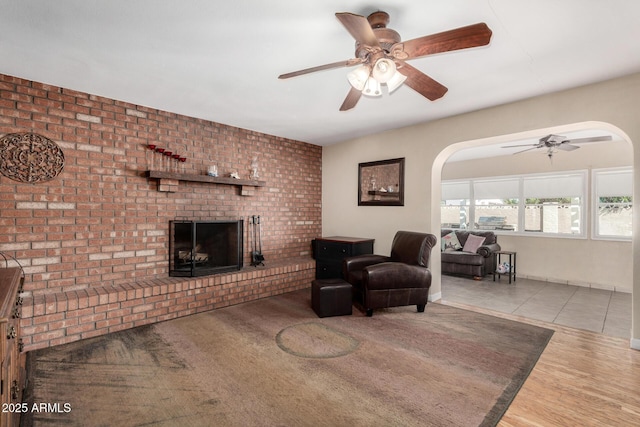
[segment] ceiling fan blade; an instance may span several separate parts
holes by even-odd
[[[355,107],[362,95],[362,92],[352,87],[346,97],[341,106],[339,110],[342,111],[346,111]]]
[[[440,99],[449,89],[433,79],[414,67],[401,61],[401,65],[398,69],[399,72],[408,77],[404,83],[425,97],[432,101]]]
[[[580,148],[580,147],[563,142],[555,147],[556,148],[559,150],[566,151],[573,151]]]
[[[511,148],[520,147],[531,146],[535,148],[543,147],[542,146],[541,144],[519,144],[517,145],[513,145],[503,146],[500,148]]]
[[[609,136],[599,136],[595,137],[590,137],[573,139],[565,140],[567,141],[562,141],[563,144],[566,143],[576,144],[594,142],[607,141],[611,141],[613,137]]]
[[[529,148],[519,151],[512,153],[512,154],[516,155],[514,154],[518,154],[528,151],[533,150],[541,147],[535,146],[530,148]]]
[[[335,13],[336,16],[347,30],[358,43],[373,47],[379,47],[379,42],[373,31],[370,23],[365,17],[350,13]]]
[[[406,41],[395,44],[391,49],[391,54],[398,59],[412,59],[427,55],[469,48],[487,45],[490,41],[492,32],[484,22],[472,25]]]
[[[279,79],[285,79],[315,72],[320,71],[336,68],[345,67],[361,64],[363,62],[360,58],[348,59],[350,60],[336,62],[332,63],[309,68],[288,73],[278,76]]]

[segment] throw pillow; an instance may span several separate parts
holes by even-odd
[[[484,237],[478,236],[471,234],[469,234],[462,251],[476,253],[478,248],[484,243],[486,238]]]
[[[455,232],[452,232],[441,238],[441,251],[452,251],[461,250],[462,246],[459,241]]]

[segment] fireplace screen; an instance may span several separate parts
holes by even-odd
[[[243,265],[243,219],[235,221],[170,221],[170,276],[191,277],[208,275],[241,269]]]

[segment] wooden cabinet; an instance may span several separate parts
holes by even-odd
[[[342,278],[342,260],[347,257],[373,253],[374,239],[335,236],[330,237],[314,239],[313,244],[313,251],[316,262],[316,279]]]
[[[22,289],[23,279],[20,268],[0,268],[0,404],[2,409],[0,413],[0,427],[19,425],[22,394],[25,377],[24,355],[22,353],[22,343],[20,338],[19,323],[21,312],[22,300],[19,294]]]

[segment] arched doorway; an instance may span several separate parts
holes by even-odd
[[[596,129],[605,130],[617,136],[631,153],[625,161],[628,166],[633,166],[633,158],[631,141],[624,131],[608,123],[596,122],[584,122],[574,124],[530,131],[470,141],[466,141],[454,144],[444,149],[435,159],[432,170],[431,207],[431,228],[435,230],[440,229],[441,220],[440,207],[442,174],[448,159],[455,153],[479,147],[484,148],[507,145],[512,142],[531,138],[536,139],[548,134],[560,134],[580,131],[587,129]],[[440,253],[434,253],[433,263],[432,267],[434,272],[434,282],[432,286],[434,300],[442,296],[442,278],[440,268]],[[626,265],[628,269],[627,274],[628,283],[623,291],[632,293],[633,285],[633,264],[631,258],[631,242],[627,242],[628,249],[622,255],[630,259]],[[575,246],[585,248],[585,243],[592,242],[591,228],[589,229],[583,242],[576,242]],[[587,169],[597,168],[597,161],[580,166]],[[526,239],[533,239],[538,244],[541,240],[534,237],[522,237]],[[606,270],[606,266],[602,265],[601,270]],[[509,158],[509,162],[514,162],[513,158]],[[562,240],[563,244],[568,242]],[[590,209],[591,205],[585,208]],[[594,219],[589,215],[590,220]],[[577,269],[582,268],[578,265]]]

